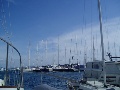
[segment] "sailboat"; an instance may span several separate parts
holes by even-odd
[[[118,61],[105,61],[106,71],[106,83],[108,84],[117,85],[115,86],[120,86],[120,79],[119,81],[120,75],[120,71],[119,66],[120,68],[120,62]],[[98,79],[99,81],[103,81],[102,65],[102,61],[96,60],[89,62],[86,63],[86,69],[85,73],[86,77],[92,77]]]
[[[115,86],[108,84],[106,84],[106,71],[105,67],[106,69],[104,58],[104,49],[103,40],[102,25],[101,11],[100,0],[98,0],[99,15],[100,27],[101,42],[102,50],[102,64],[103,68],[102,66],[103,71],[102,69],[103,75],[103,77],[104,81],[103,79],[104,82],[97,81],[99,80],[94,78],[89,78],[84,75],[82,80],[78,82],[68,82],[68,86],[70,90],[120,90],[120,87]]]
[[[23,69],[23,72],[29,72],[33,70],[30,68],[30,43],[29,41],[28,53],[28,58],[29,66],[28,67]]]
[[[110,53],[107,53],[107,56],[109,56],[109,62],[108,59],[106,62],[105,60],[106,72],[106,83],[108,84],[117,85],[115,86],[120,86],[120,79],[119,81],[120,75],[120,68],[119,70],[120,65],[120,61],[115,61],[112,59],[116,58],[114,59],[119,58],[120,58],[120,57],[115,57],[117,56],[113,57]],[[94,37],[93,40],[93,61],[90,61],[86,63],[86,68],[85,73],[86,77],[95,78],[99,80],[99,81],[103,81],[102,65],[103,62],[99,60],[96,59],[94,53],[95,50],[94,45]]]
[[[47,65],[48,66],[42,66],[42,63],[41,66],[34,69],[33,71],[36,72],[48,72],[52,71],[52,70],[51,66]],[[47,59],[47,41],[46,42],[45,53],[46,61]],[[39,55],[38,50],[38,44],[37,47],[37,54],[39,57],[38,53]],[[39,58],[38,56],[37,60],[37,62]]]
[[[21,55],[19,51],[11,44],[2,38],[0,38],[0,40],[6,43],[7,45],[7,49],[6,62],[6,67],[4,79],[5,80],[1,79],[0,80],[0,90],[24,90],[23,85],[23,73],[22,66]],[[9,46],[11,46],[15,51],[16,49],[16,51],[18,54],[20,58],[20,70],[18,71],[19,73],[15,75],[18,76],[17,80],[15,81],[19,82],[15,85],[12,85],[12,87],[8,81],[10,78],[8,74],[9,74],[8,69],[8,58],[9,50]]]

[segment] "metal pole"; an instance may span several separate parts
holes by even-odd
[[[2,38],[0,36],[0,40],[1,40],[6,43],[7,43],[8,46],[6,47],[8,48],[9,45],[16,50],[20,58],[20,74],[21,72],[20,77],[20,86],[23,86],[23,71],[21,58],[21,54],[20,53],[13,45]],[[6,61],[8,58],[9,57],[6,57]],[[8,63],[7,61],[6,64]],[[5,68],[7,69],[8,67]],[[7,74],[7,73],[6,72],[6,74]],[[6,70],[6,71],[7,71],[7,70]]]
[[[104,85],[106,85],[106,70],[104,58],[104,50],[103,39],[102,26],[102,20],[101,16],[102,18],[101,11],[100,0],[98,0],[98,4],[99,14],[100,28],[101,40],[102,53],[102,57],[103,65],[103,69],[104,81]]]
[[[58,37],[58,66],[59,64],[59,35]]]
[[[7,86],[8,74],[8,54],[9,48],[9,44],[7,42],[7,48],[6,61],[6,68],[5,81],[5,85]]]

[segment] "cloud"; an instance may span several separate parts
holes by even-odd
[[[87,27],[83,29],[83,34],[82,31],[82,27],[74,30],[73,31],[59,36],[59,59],[61,60],[60,62],[61,64],[65,63],[65,62],[69,63],[69,59],[71,59],[71,63],[76,63],[78,58],[79,62],[83,64],[84,62],[84,58],[86,57],[88,62],[89,61],[91,60],[93,55],[92,56],[93,48],[92,50],[93,44],[93,37],[94,37],[95,55],[95,56],[97,60],[101,60],[101,46],[100,39],[101,41],[100,32],[100,28],[99,23],[94,23],[96,24],[92,24],[92,36],[91,33],[91,27],[90,25],[86,25]],[[119,17],[117,18],[111,19],[107,21],[108,22],[103,21],[103,27],[104,43],[105,59],[109,60],[108,59],[107,55],[106,57],[107,52],[111,52],[114,57],[116,52],[117,57],[118,55],[119,57],[120,40],[119,42],[120,35],[119,37],[120,31],[120,21]],[[49,61],[43,61],[46,62],[53,62],[50,60],[54,60],[52,58],[54,57],[57,65],[58,55],[58,37],[51,37],[46,40],[48,40],[48,44],[47,46],[48,50],[47,52],[47,56],[49,59]],[[65,60],[65,47],[66,49],[66,62]],[[74,56],[74,60],[72,60],[72,56]],[[53,47],[55,50],[52,52]],[[88,55],[86,56],[85,56],[85,52]],[[109,51],[108,48],[108,46],[109,47]],[[109,46],[108,45],[109,42]]]
[[[81,63],[82,64],[84,64],[85,61],[84,60],[86,57],[87,61],[91,61],[93,57],[93,36],[94,38],[95,56],[95,57],[97,60],[101,60],[101,46],[100,42],[101,42],[100,32],[100,28],[99,23],[96,23],[92,24],[92,28],[91,29],[91,24],[86,25],[86,29],[85,27],[83,28],[83,27],[75,29],[72,31],[70,30],[71,32],[60,35],[59,36],[59,63],[62,64],[69,63],[70,60],[72,64],[73,63],[76,63],[77,61]],[[32,48],[31,46],[31,65],[41,65],[54,64],[52,63],[58,64],[58,37],[49,37],[44,40],[40,40],[40,41],[36,43],[39,45],[38,52],[36,49],[37,45],[35,45],[35,48]],[[120,17],[119,17],[104,21],[103,22],[103,31],[104,43],[105,59],[108,60],[109,60],[108,56],[106,56],[106,53],[109,52],[113,55],[111,56],[120,56],[120,40],[119,42],[120,34]],[[24,65],[28,65],[27,60],[28,60],[27,51],[28,49],[26,47],[26,54],[25,52],[23,56],[22,54],[22,60],[24,64]],[[1,50],[4,48],[0,47],[0,51]],[[16,60],[16,57],[13,58]],[[46,41],[47,41],[47,43],[46,45]],[[71,57],[74,56],[74,58]],[[92,32],[92,36],[91,34]],[[85,54],[86,52],[86,56]],[[83,33],[82,31],[83,30]]]

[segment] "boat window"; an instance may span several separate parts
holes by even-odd
[[[98,64],[94,64],[93,67],[95,69],[99,69],[99,65]]]
[[[117,66],[120,71],[120,65],[117,65]]]

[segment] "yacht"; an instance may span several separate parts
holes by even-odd
[[[31,72],[33,70],[30,68],[25,68],[24,67],[23,72]]]
[[[68,82],[68,86],[69,90],[78,90],[80,87],[80,90],[120,90],[120,63],[119,61],[107,61],[105,62],[106,72],[106,83],[108,84],[104,84],[104,78],[103,67],[103,63],[102,61],[94,60],[96,61],[87,62],[86,64],[86,68],[84,72],[83,77],[80,81],[75,81],[77,82],[70,81]],[[118,85],[119,87],[117,87]],[[111,89],[112,88],[114,89]]]
[[[73,68],[72,65],[66,64],[64,65],[59,65],[53,68],[53,71],[62,72],[78,72],[78,68],[77,70],[74,66]]]
[[[68,82],[68,86],[70,90],[120,90],[120,87],[119,87],[112,85],[106,83],[107,79],[106,80],[107,73],[106,75],[107,70],[106,68],[110,69],[109,68],[109,67],[106,63],[104,57],[104,49],[103,40],[102,25],[102,20],[101,11],[100,0],[98,0],[99,17],[100,25],[100,29],[101,41],[102,55],[102,59],[101,63],[99,63],[100,66],[101,64],[101,68],[100,72],[102,73],[103,82],[99,81],[100,76],[98,75],[102,75],[99,73],[95,73],[94,72],[94,77],[91,77],[93,74],[88,72],[88,71],[92,71],[90,72],[94,71],[98,72],[99,71],[97,68],[97,70],[93,68],[91,68],[93,69],[89,68],[88,64],[86,64],[86,71],[85,69],[83,77],[80,81],[76,82]],[[93,67],[99,68],[98,64],[96,64],[94,66],[92,61],[90,66]],[[90,77],[88,77],[89,75]]]
[[[118,61],[107,61],[105,62],[106,70],[106,80],[107,84],[111,84],[115,85],[120,86],[120,62]],[[103,77],[102,66],[102,61],[96,61],[98,60],[91,62],[87,62],[86,65],[85,76],[91,78],[95,78],[99,80],[99,81],[103,81]]]
[[[0,71],[4,71],[6,70],[2,67],[1,66]]]

